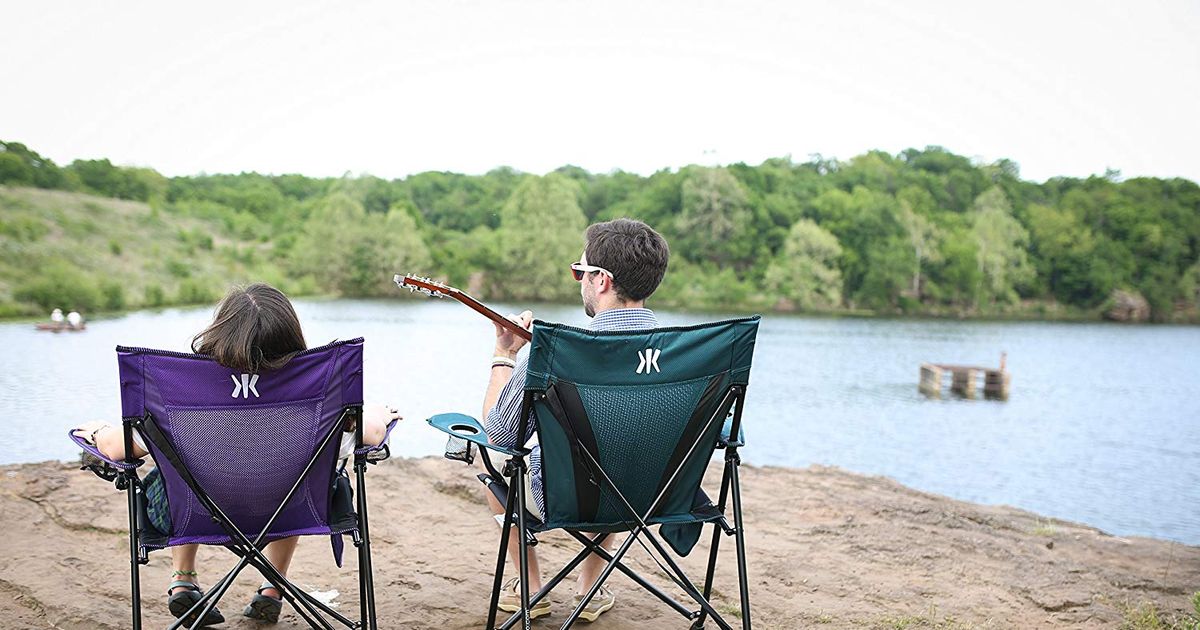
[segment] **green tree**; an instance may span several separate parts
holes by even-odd
[[[924,261],[936,261],[938,252],[937,244],[940,238],[940,231],[934,223],[913,209],[913,204],[907,200],[901,200],[898,218],[906,233],[914,254],[913,258],[914,264],[911,284],[909,290],[910,295],[915,299],[920,300],[921,296],[921,266]]]
[[[32,184],[34,179],[33,169],[18,155],[6,151],[0,153],[0,184],[6,185],[25,186]]]
[[[747,204],[747,195],[740,182],[725,168],[690,167],[682,183],[681,194],[682,211],[674,225],[674,242],[679,243],[675,249],[691,260],[723,266],[729,265],[740,271],[752,264],[757,249],[751,223],[752,215]]]
[[[985,192],[976,199],[972,212],[972,232],[977,248],[977,260],[981,276],[980,297],[989,302],[1015,302],[1017,298],[1017,288],[1026,286],[1037,274],[1027,261],[1028,231],[1011,215],[1011,206],[1004,192],[996,186]]]
[[[780,255],[767,269],[765,281],[767,290],[782,299],[789,301],[800,310],[828,309],[840,306],[842,293],[842,277],[836,263],[843,250],[835,236],[808,219],[800,219],[789,231]]]
[[[310,275],[324,288],[345,296],[377,296],[394,294],[395,288],[391,281],[395,273],[418,272],[427,269],[431,258],[414,221],[407,212],[367,213],[359,202],[344,193],[333,193],[320,202],[306,226],[304,232],[289,252],[294,264],[299,271]]]
[[[567,266],[578,259],[582,251],[585,219],[577,200],[579,192],[577,183],[557,173],[552,173],[542,177],[529,176],[519,184],[501,210],[499,227],[496,233],[499,262],[491,283],[511,299],[559,301],[570,300],[580,290],[567,271]]]

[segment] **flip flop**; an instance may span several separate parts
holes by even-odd
[[[266,582],[258,589],[256,594],[248,606],[244,610],[243,615],[248,618],[269,623],[276,623],[282,611],[282,599],[277,599],[263,594],[263,591],[269,588],[277,588],[269,582]]]
[[[200,610],[189,613],[195,604],[200,601],[203,594],[202,590],[194,583],[187,581],[173,581],[168,589],[168,606],[172,615],[177,618],[184,618],[184,622],[189,625],[195,622]],[[218,609],[214,606],[204,618],[200,626],[208,626],[223,623],[225,619]],[[171,594],[173,590],[182,587],[189,590]]]

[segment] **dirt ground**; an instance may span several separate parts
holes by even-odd
[[[1191,611],[1190,595],[1200,589],[1200,548],[1151,539],[1115,537],[1082,525],[1049,519],[1019,509],[966,503],[909,489],[887,478],[863,476],[828,467],[794,469],[743,466],[743,479],[753,624],[759,628],[1118,628],[1129,607],[1152,605],[1168,615]],[[65,463],[0,466],[0,627],[9,628],[115,629],[129,627],[129,571],[124,497],[102,481]],[[476,629],[484,624],[498,534],[470,468],[437,458],[391,460],[371,469],[368,481],[379,619],[383,628]],[[348,545],[346,567],[335,568],[326,537],[302,541],[291,576],[310,591],[321,591],[348,615],[358,610],[353,548]],[[618,604],[592,628],[688,628],[689,622],[618,574],[612,581]],[[142,571],[145,627],[165,628],[171,620],[164,600],[171,567],[168,552],[155,552]],[[715,602],[724,615],[738,615],[736,560],[731,537],[722,542]],[[245,572],[221,604],[229,629],[258,627],[239,615],[260,580],[258,575]],[[576,546],[564,533],[540,536],[544,568],[565,562]],[[209,584],[233,565],[232,555],[219,548],[201,550],[201,583]],[[535,627],[556,628],[569,612],[570,583],[553,593],[554,613],[533,622]],[[634,548],[631,564],[669,592],[676,592],[644,551]],[[694,580],[701,581],[709,537],[709,533],[682,564]],[[301,628],[301,621],[289,607],[276,628]],[[712,468],[709,481],[718,480],[719,467]]]

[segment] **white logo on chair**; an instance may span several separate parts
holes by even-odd
[[[248,398],[251,392],[256,398],[260,396],[256,388],[256,384],[259,377],[259,374],[246,374],[244,373],[239,376],[230,374],[235,386],[231,395],[232,398],[237,398],[240,393],[242,398]]]
[[[657,363],[657,361],[661,353],[661,349],[657,349],[647,348],[646,350],[638,352],[640,363],[635,373],[642,374],[644,369],[646,374],[650,374],[651,368],[656,372],[661,372]]]

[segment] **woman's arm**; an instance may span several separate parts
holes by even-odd
[[[363,440],[364,446],[377,446],[384,441],[387,431],[387,424],[394,420],[401,420],[402,416],[398,412],[398,410],[389,406],[373,404],[364,406],[363,415]]]
[[[102,421],[94,421],[83,424],[73,431],[77,434],[92,442],[105,457],[117,461],[122,461],[126,458],[123,427],[111,425]],[[145,457],[148,453],[134,439],[132,447],[132,457],[137,458]]]

